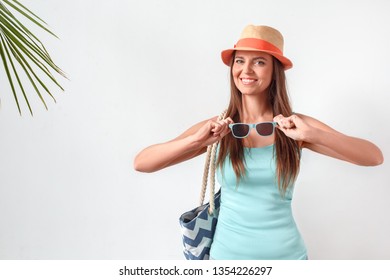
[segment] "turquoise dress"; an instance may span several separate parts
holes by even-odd
[[[246,174],[236,186],[236,177],[229,159],[225,160],[224,168],[217,171],[217,179],[221,186],[222,191],[221,198],[221,204],[217,226],[210,253],[211,259],[231,260],[236,259],[250,260],[261,259],[277,260],[288,259],[307,259],[306,247],[297,227],[292,214],[291,204],[293,191],[293,185],[289,189],[283,199],[279,192],[275,173],[276,167],[273,145],[259,148],[244,148],[246,168]]]

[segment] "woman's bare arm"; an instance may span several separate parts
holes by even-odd
[[[164,143],[155,144],[144,149],[135,157],[134,164],[135,170],[142,172],[154,172],[172,165],[188,160],[205,152],[207,148],[207,146],[219,140],[229,132],[228,124],[232,122],[230,118],[217,122],[217,118],[215,117],[211,119],[203,121],[193,126],[174,139]]]
[[[313,118],[300,114],[298,115],[293,115],[286,118],[280,115],[275,118],[279,125],[278,127],[289,137],[301,142],[303,147],[319,153],[356,164],[366,166],[373,166],[382,164],[384,159],[381,150],[373,143],[364,139],[349,136],[341,133],[321,122]]]

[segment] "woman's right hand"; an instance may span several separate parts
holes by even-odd
[[[209,120],[193,134],[193,138],[198,144],[200,148],[202,148],[212,144],[220,140],[230,132],[229,125],[229,124],[233,123],[233,121],[230,117],[223,120],[218,121],[216,120]]]

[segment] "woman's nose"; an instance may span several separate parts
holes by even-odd
[[[249,63],[245,63],[244,66],[243,70],[245,74],[246,73],[251,73],[253,72],[252,65]]]

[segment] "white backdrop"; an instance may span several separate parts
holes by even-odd
[[[296,221],[305,239],[311,259],[390,259],[390,209],[389,166],[387,160],[390,155],[389,110],[390,81],[388,68],[390,60],[390,3],[385,0],[322,1],[242,0],[233,1],[183,0],[104,1],[100,0],[67,1],[23,0],[25,4],[47,21],[61,40],[41,35],[54,60],[69,74],[70,81],[61,80],[67,92],[56,93],[57,105],[48,98],[49,111],[45,111],[34,94],[30,94],[35,115],[31,117],[24,105],[24,115],[20,118],[2,72],[0,123],[0,259],[183,259],[178,221],[179,214],[197,204],[203,161],[203,157],[151,174],[136,173],[132,167],[133,157],[145,146],[171,139],[195,123],[218,114],[228,103],[228,68],[220,61],[220,51],[233,46],[244,26],[251,23],[270,25],[280,30],[285,36],[285,53],[294,63],[294,68],[287,72],[289,88],[295,111],[310,115],[347,134],[369,139],[382,148],[386,162],[378,167],[360,167],[305,151],[293,203]]]

